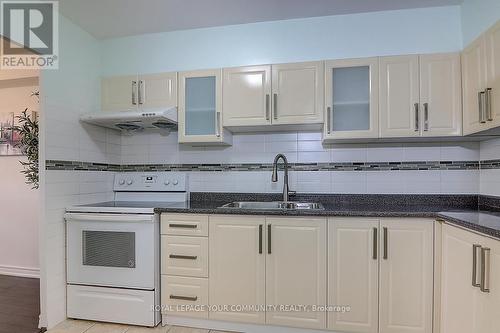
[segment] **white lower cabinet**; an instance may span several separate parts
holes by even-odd
[[[432,333],[433,295],[433,220],[411,219],[381,219],[380,264],[380,282],[379,297],[380,333]]]
[[[385,219],[349,218],[331,218],[329,222],[329,306],[349,306],[351,311],[343,313],[329,311],[328,328],[335,331],[352,332],[408,333],[413,332],[432,333],[433,293],[433,221],[424,219]]]
[[[318,217],[164,214],[162,220],[162,302],[164,323],[168,323],[168,315],[189,317],[245,324],[261,324],[309,329],[327,329],[337,332],[370,333],[432,333],[434,264],[434,221],[430,219],[406,218]],[[500,278],[500,247],[491,250],[491,277]],[[190,236],[178,235],[177,225],[197,227],[206,223],[209,227],[203,233],[193,232]],[[176,306],[194,306],[209,305],[210,311],[181,311]],[[498,297],[489,299],[489,305],[498,308]],[[492,330],[478,331],[468,330],[462,332],[493,333]],[[204,266],[208,257],[208,279]],[[491,294],[500,293],[491,286]],[[172,254],[182,257],[171,258]],[[234,329],[235,324],[227,324]]]
[[[338,331],[368,333],[378,332],[378,283],[379,265],[377,244],[378,238],[379,220],[367,218],[331,218],[329,226],[328,261],[328,305],[349,306],[351,311],[328,312],[328,327],[333,330]]]
[[[441,278],[441,333],[489,333],[498,332],[500,325],[500,320],[498,313],[500,306],[500,241],[491,239],[444,223],[442,237],[442,260],[443,264]]]
[[[265,217],[259,217],[227,215],[228,216],[211,216],[209,232],[210,244],[209,248],[210,256],[210,281],[209,292],[210,304],[215,306],[232,305],[265,305],[265,252],[264,235]],[[265,323],[265,311],[240,312],[223,310],[210,313],[210,318],[213,319],[244,322],[249,323]]]
[[[238,216],[211,216],[209,233],[210,245],[210,276],[209,297],[211,306],[230,305],[252,305],[265,306],[306,305],[311,306],[326,305],[326,218],[273,218]],[[210,318],[213,319],[321,329],[326,327],[326,311],[287,311],[278,307],[278,311],[235,312],[229,311],[210,312]]]
[[[322,218],[266,218],[267,226],[266,290],[266,303],[272,306],[289,305],[326,306],[327,293],[326,284],[326,269],[327,261],[326,256],[327,242],[326,219]],[[315,311],[310,307],[309,311],[267,311],[266,316],[266,323],[270,324],[320,329],[326,328],[326,311]]]

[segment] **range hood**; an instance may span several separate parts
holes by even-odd
[[[113,112],[102,112],[85,114],[80,117],[80,121],[92,124],[99,126],[113,129],[123,131],[129,134],[134,132],[152,129],[159,130],[166,135],[172,130],[176,130],[178,119],[176,107],[169,107],[171,108],[150,110],[144,109],[131,111]]]

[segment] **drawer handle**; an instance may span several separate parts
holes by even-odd
[[[197,256],[183,255],[178,255],[173,254],[169,255],[169,258],[174,259],[179,259],[196,260],[197,258]]]
[[[196,229],[198,227],[197,224],[169,224],[169,227],[174,228],[181,228],[192,229]]]
[[[169,298],[172,299],[178,300],[193,301],[197,301],[198,297],[196,296],[192,297],[188,296],[172,295],[170,295]]]

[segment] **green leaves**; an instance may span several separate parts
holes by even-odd
[[[19,125],[13,126],[13,130],[19,133],[21,137],[21,141],[17,145],[27,158],[27,161],[20,161],[24,168],[22,172],[25,176],[26,180],[26,184],[31,184],[33,189],[39,189],[39,125],[36,113],[32,113],[32,115],[28,115],[28,109],[26,108],[21,115],[15,117],[18,119]],[[32,93],[32,96],[39,96],[39,91]]]

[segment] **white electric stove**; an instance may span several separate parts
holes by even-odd
[[[159,216],[154,213],[154,208],[173,207],[186,207],[188,198],[188,184],[186,174],[174,172],[127,172],[116,174],[114,182],[114,201],[68,207],[65,216],[67,223],[67,317],[72,318],[156,327],[160,320],[160,250]]]

